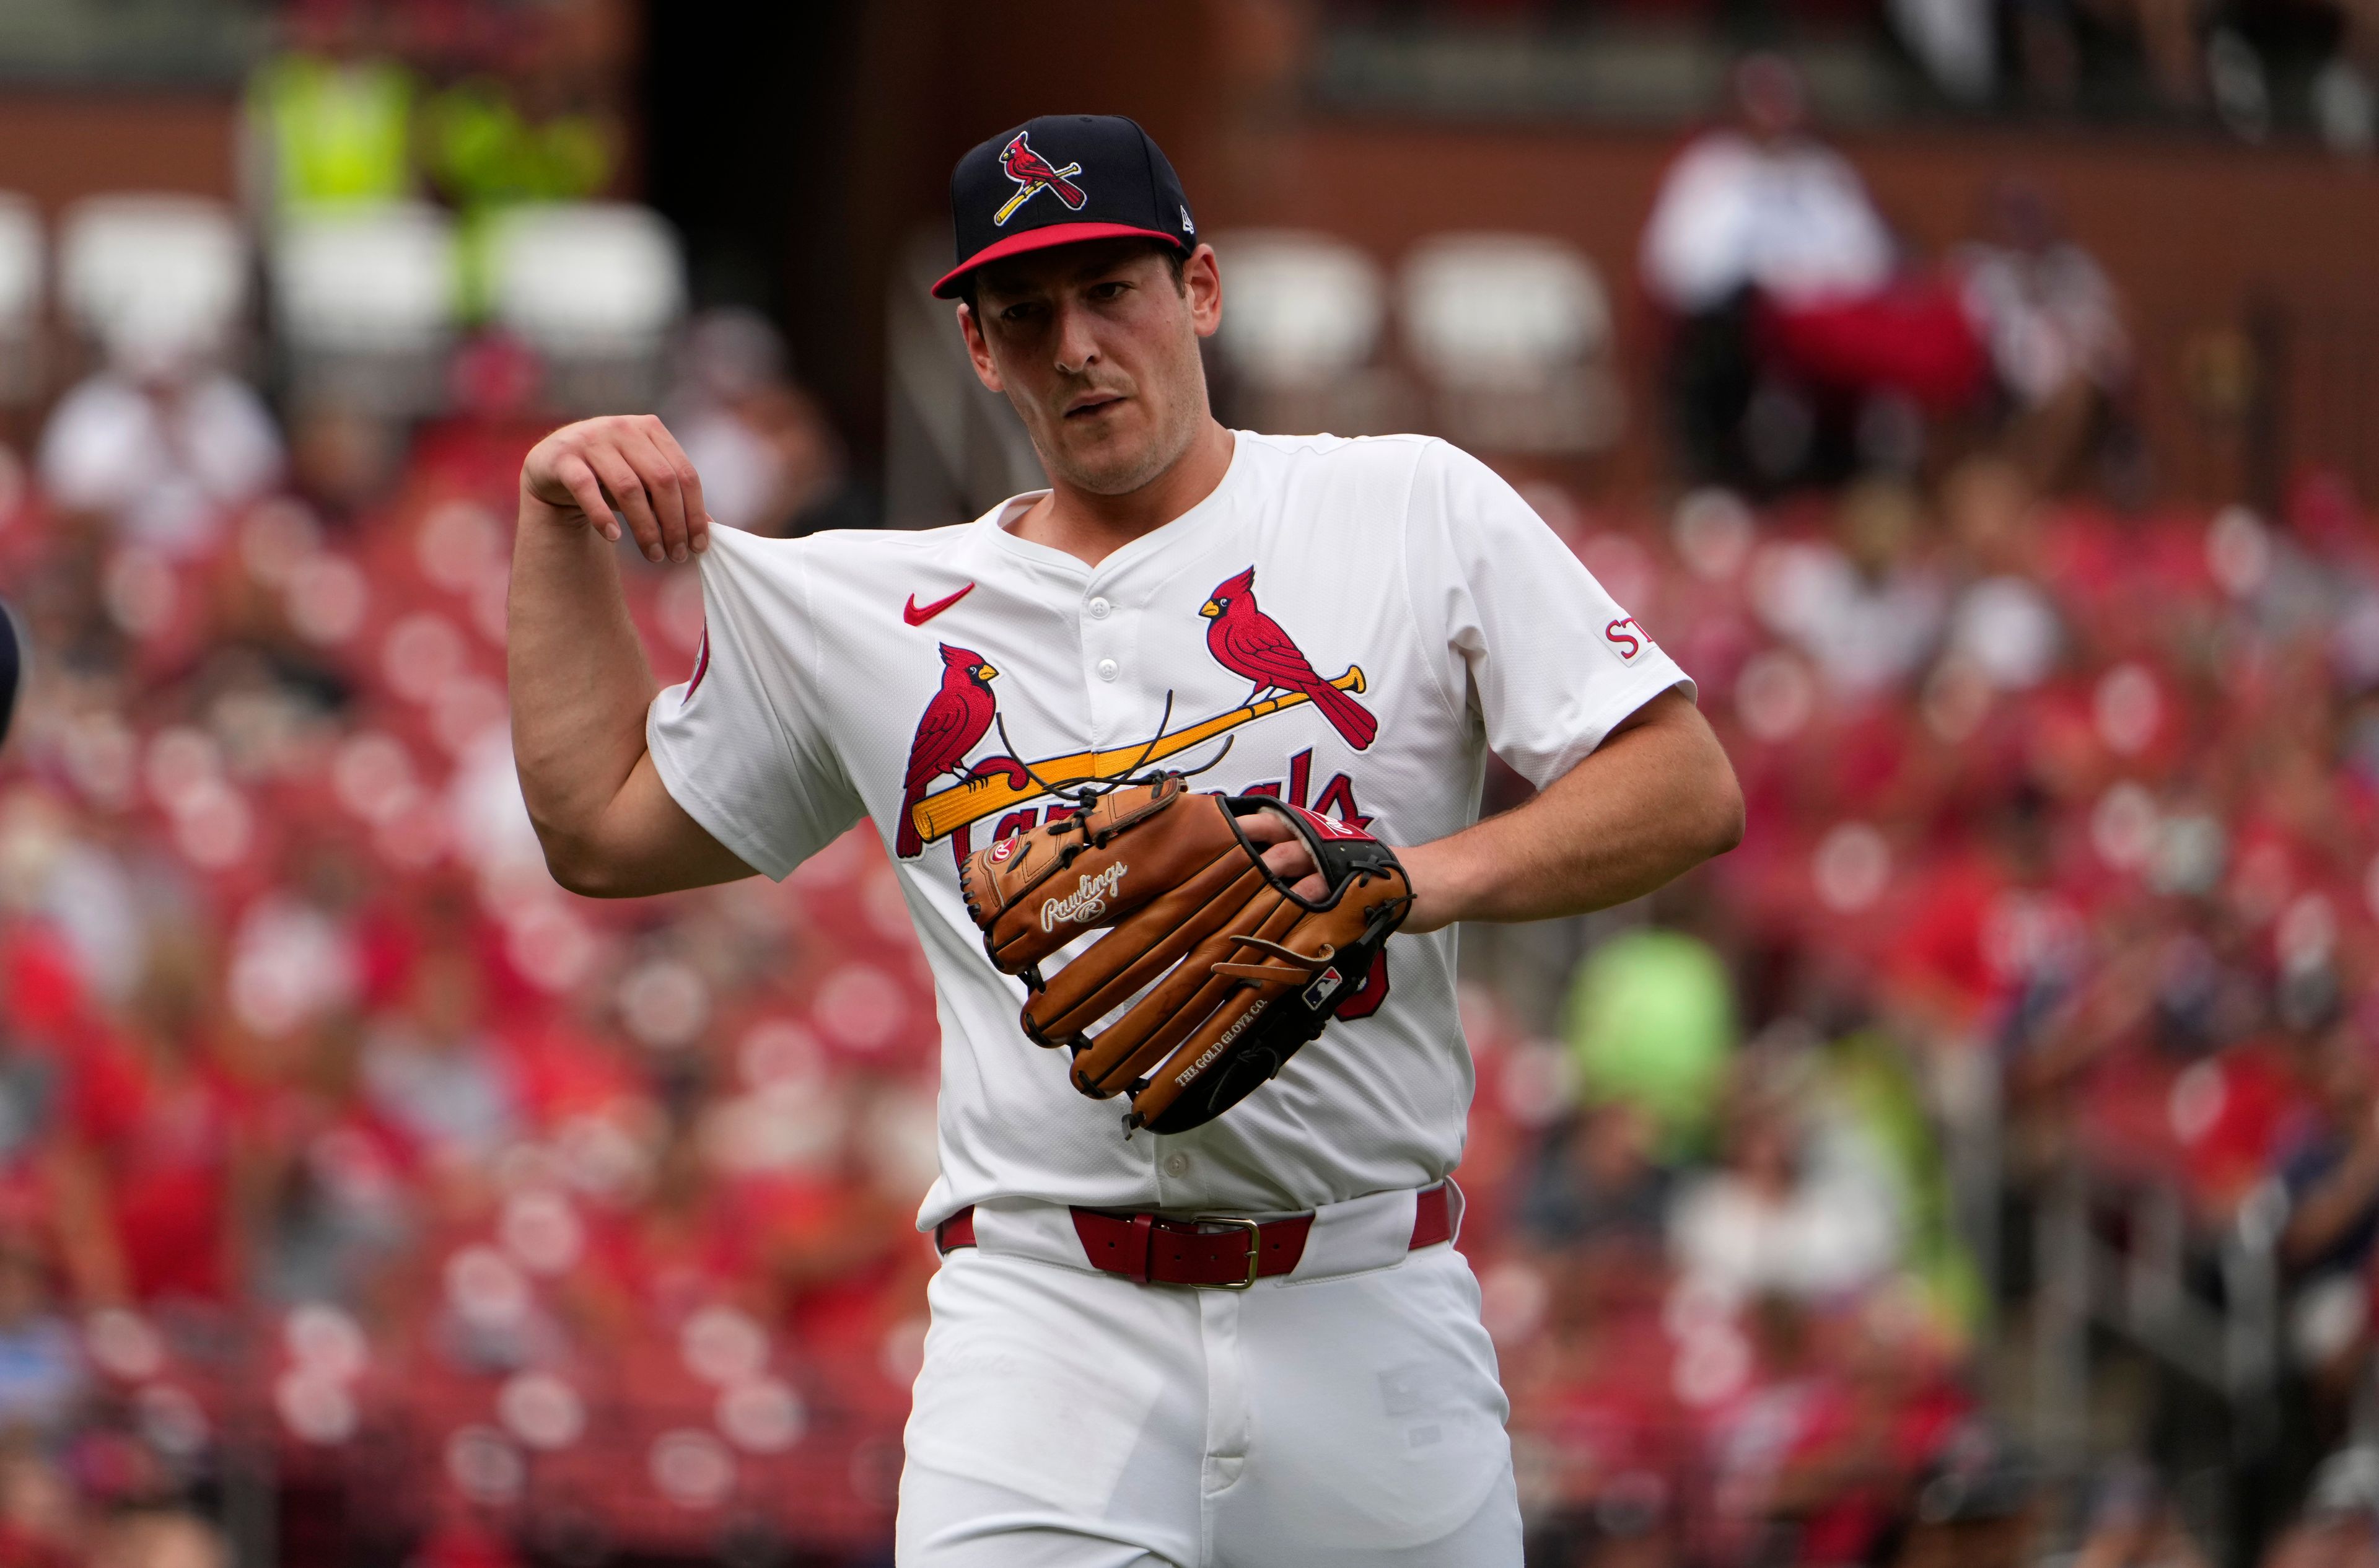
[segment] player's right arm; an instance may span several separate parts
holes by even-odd
[[[665,788],[646,749],[646,715],[657,688],[622,592],[614,549],[622,518],[648,560],[684,561],[708,548],[708,522],[695,469],[657,417],[629,415],[587,420],[555,430],[533,448],[524,464],[508,606],[507,671],[516,765],[528,811],[556,882],[574,892],[596,897],[641,896],[719,883],[752,874],[752,869],[682,809]]]

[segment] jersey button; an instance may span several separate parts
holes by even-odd
[[[1176,1152],[1167,1156],[1164,1162],[1163,1168],[1166,1176],[1177,1179],[1186,1176],[1190,1167],[1190,1159],[1185,1153]]]
[[[1097,674],[1102,681],[1114,681],[1119,674],[1119,665],[1112,658],[1102,658],[1095,667]]]
[[[1103,597],[1091,598],[1087,605],[1088,613],[1094,619],[1103,620],[1108,617],[1111,612],[1112,607],[1109,600]]]

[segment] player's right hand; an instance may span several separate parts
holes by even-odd
[[[618,540],[622,518],[648,561],[681,561],[706,549],[711,519],[705,508],[698,474],[682,450],[657,416],[600,416],[553,430],[530,451],[520,476],[525,515],[533,505],[546,508],[559,523],[593,525],[610,540]]]

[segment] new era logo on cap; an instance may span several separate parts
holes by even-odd
[[[937,297],[957,297],[966,273],[988,262],[1037,249],[1101,238],[1144,236],[1188,250],[1194,245],[1195,226],[1177,176],[1163,153],[1135,122],[1119,116],[1065,115],[1040,117],[984,141],[958,162],[950,185],[957,265],[933,287]]]

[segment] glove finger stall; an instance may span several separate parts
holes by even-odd
[[[1272,1077],[1296,1049],[1312,1039],[1325,1026],[1334,993],[1300,1008],[1301,994],[1316,986],[1343,954],[1350,966],[1383,909],[1393,905],[1399,913],[1409,889],[1399,869],[1389,876],[1365,876],[1331,910],[1300,914],[1278,943],[1307,960],[1302,965],[1250,948],[1216,966],[1238,985],[1135,1093],[1132,1110],[1141,1122],[1162,1131],[1177,1130],[1166,1115],[1202,1080],[1225,1074],[1240,1053],[1269,1056],[1247,1090]],[[1296,1013],[1275,1027],[1267,1027],[1266,1013]],[[1361,981],[1360,971],[1340,981]],[[1261,959],[1251,965],[1238,960],[1248,957]]]
[[[1207,939],[1118,1021],[1099,1033],[1075,1059],[1074,1082],[1085,1092],[1103,1097],[1134,1086],[1150,1067],[1171,1056],[1184,1040],[1208,1019],[1241,983],[1214,971],[1242,948],[1238,937],[1248,935],[1274,940],[1294,929],[1299,911],[1273,886],[1267,885],[1239,911],[1230,928]]]
[[[1121,944],[1099,944],[1069,962],[1027,1000],[1023,1012],[1025,1032],[1041,1043],[1051,1046],[1086,1029],[1133,996],[1233,920],[1267,884],[1264,874],[1235,850],[1219,859],[1192,880],[1145,907],[1144,923],[1161,936],[1145,951],[1137,955]]]
[[[1111,925],[1177,887],[1238,844],[1227,815],[1214,796],[1184,796],[1177,778],[1162,784],[1116,790],[1085,811],[1008,838],[970,858],[961,873],[961,888],[995,965],[1008,973],[1022,973],[1086,931]]]

